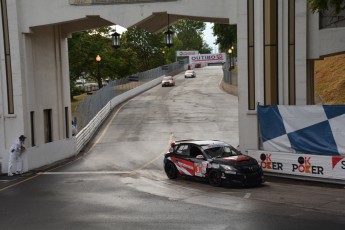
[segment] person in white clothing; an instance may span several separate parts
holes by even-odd
[[[8,176],[13,176],[14,172],[13,171],[15,167],[16,171],[15,174],[22,174],[23,172],[23,160],[21,154],[25,151],[25,147],[23,145],[25,141],[26,137],[23,135],[21,135],[13,144],[10,149],[10,153],[8,167]]]

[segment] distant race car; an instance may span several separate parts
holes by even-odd
[[[171,76],[164,76],[161,82],[162,87],[167,86],[175,86],[175,82],[173,77]]]
[[[168,153],[165,154],[164,161],[164,169],[169,179],[176,179],[179,175],[183,175],[198,178],[202,178],[209,182],[212,186],[219,186],[227,184],[254,185],[259,185],[264,182],[264,177],[262,168],[256,160],[250,156],[244,155],[238,150],[232,146],[222,141],[214,140],[208,140],[204,141],[198,140],[185,140],[181,141],[177,141],[172,143]]]
[[[196,76],[196,74],[194,70],[189,70],[185,71],[185,75],[184,73],[185,78],[195,78]]]

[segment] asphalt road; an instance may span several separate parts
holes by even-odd
[[[208,183],[184,178],[169,180],[164,173],[162,163],[164,154],[168,149],[170,141],[182,139],[217,139],[226,141],[234,145],[238,145],[238,129],[237,98],[222,91],[219,87],[222,71],[220,67],[208,67],[201,69],[196,69],[197,79],[184,79],[183,74],[176,76],[176,86],[172,87],[157,86],[122,105],[114,111],[87,149],[77,158],[56,166],[50,170],[38,173],[29,173],[22,177],[0,178],[0,229],[48,229],[52,230],[69,229],[145,229],[279,229],[345,229],[345,190],[343,186],[298,181],[269,177],[264,185],[252,188],[230,187],[212,188]]]

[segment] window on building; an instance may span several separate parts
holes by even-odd
[[[289,77],[288,75],[289,82],[288,86],[289,96],[289,105],[295,105],[296,103],[296,90],[295,69],[295,0],[289,0],[289,11],[288,17],[289,26],[288,24],[289,31],[288,29],[289,37],[289,51],[288,55],[289,55],[288,61],[289,59],[289,65],[288,63],[289,69]]]
[[[68,107],[65,107],[65,129],[66,133],[65,134],[66,138],[69,138],[70,134],[69,136],[70,129],[70,127],[69,116]]]
[[[254,0],[248,0],[248,52],[248,109],[251,110],[255,110],[255,70],[254,72],[255,66],[255,62],[254,57],[255,53],[254,48]]]
[[[8,113],[9,114],[14,114],[14,106],[13,87],[13,83],[12,74],[10,44],[9,30],[8,21],[7,6],[7,2],[6,0],[2,0],[0,3],[1,11],[1,17],[3,29],[3,38],[4,50],[2,51],[4,56],[5,64],[6,77],[7,93]]]
[[[31,111],[30,114],[30,118],[31,134],[31,146],[35,146],[35,124],[34,119],[35,119],[34,115],[34,111]]]
[[[264,79],[265,105],[273,105],[278,104],[279,101],[278,88],[278,32],[277,28],[278,24],[278,0],[264,0]]]
[[[44,111],[44,131],[45,143],[51,142],[53,141],[52,134],[52,111],[51,109],[47,109],[45,110]]]

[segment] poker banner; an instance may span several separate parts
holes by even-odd
[[[312,177],[345,180],[345,156],[326,156],[305,154],[291,153],[275,152],[256,150],[248,150],[248,155],[256,159],[266,173],[267,172],[285,174]]]

